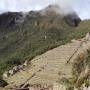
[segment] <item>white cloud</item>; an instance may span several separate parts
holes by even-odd
[[[90,6],[90,0],[0,0],[0,12],[11,11],[24,11],[37,10],[41,9],[45,7],[50,4],[55,3],[56,3],[65,8],[66,12],[69,8],[70,11],[70,7],[74,7],[72,8],[77,12],[79,12],[77,13],[81,16],[79,17],[86,18],[90,18],[90,8],[89,10]]]

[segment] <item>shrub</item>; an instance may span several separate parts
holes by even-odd
[[[0,87],[6,87],[4,86],[8,85],[8,83],[2,79],[0,79]]]

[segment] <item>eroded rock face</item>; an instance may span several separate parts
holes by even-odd
[[[23,22],[24,20],[24,14],[23,14],[20,12],[7,12],[0,15],[0,26],[1,28],[5,28],[6,26],[6,28],[10,26],[14,26],[15,25]]]
[[[33,18],[41,16],[41,14],[39,12],[35,11],[30,11],[27,15],[27,17],[33,17]]]

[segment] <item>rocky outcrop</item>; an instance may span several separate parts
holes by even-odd
[[[25,14],[21,12],[7,12],[0,15],[0,28],[5,28],[17,25],[23,22],[24,22]]]
[[[81,21],[80,17],[74,12],[74,13],[69,14],[65,16],[65,19],[66,23],[67,23],[72,26],[78,26]]]
[[[9,70],[4,73],[3,74],[2,76],[4,80],[6,80],[11,76],[12,76],[16,73],[20,71],[25,70],[25,69],[28,65],[29,63],[30,65],[29,61],[26,60],[22,65],[15,66],[10,70]]]

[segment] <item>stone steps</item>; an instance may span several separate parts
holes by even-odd
[[[51,83],[58,80],[58,78],[63,76],[67,78],[71,78],[72,76],[72,65],[71,63],[67,64],[67,62],[70,58],[80,45],[80,41],[79,43],[71,43],[64,45],[58,47],[49,51],[48,51],[45,53],[39,56],[38,56],[31,61],[31,65],[33,65],[28,68],[28,72],[24,71],[18,73],[8,79],[8,82],[11,83],[13,82],[15,84],[21,84],[25,82],[29,77],[30,79],[27,81],[30,83]],[[32,76],[33,73],[35,73],[35,75],[33,78]],[[61,73],[61,75],[58,74]],[[31,76],[32,78],[30,78]]]

